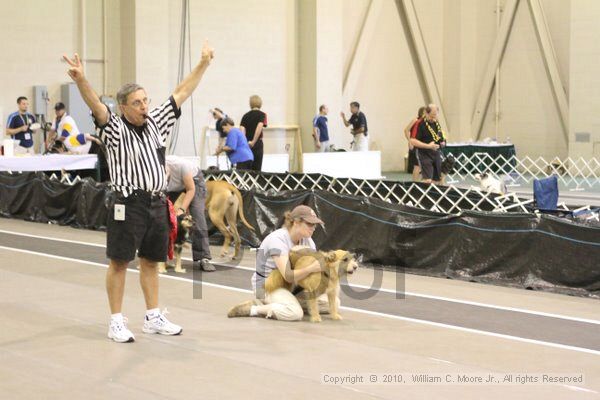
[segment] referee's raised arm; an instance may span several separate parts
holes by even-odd
[[[202,48],[200,61],[196,66],[179,84],[174,91],[172,95],[178,108],[189,98],[198,85],[204,73],[210,64],[211,61],[214,56],[214,49],[209,45],[208,41],[205,41]]]
[[[105,125],[108,121],[109,115],[106,106],[102,103],[89,82],[85,77],[82,63],[77,53],[75,53],[73,59],[70,59],[67,55],[63,55],[64,61],[70,66],[67,72],[76,84],[85,102],[92,112],[98,124],[101,126]]]

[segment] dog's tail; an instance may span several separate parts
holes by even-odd
[[[237,188],[235,186],[231,185],[232,186],[232,190],[239,202],[238,212],[240,217],[240,219],[244,225],[248,228],[253,231],[255,230],[253,226],[251,226],[245,218],[243,210],[243,199],[241,194]]]

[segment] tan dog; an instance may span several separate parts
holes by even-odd
[[[243,200],[241,194],[237,188],[231,184],[225,181],[206,181],[207,194],[206,205],[209,217],[213,224],[221,233],[225,238],[221,254],[221,258],[227,256],[232,239],[235,247],[234,258],[238,258],[240,254],[241,240],[237,228],[237,217],[238,213],[243,224],[248,228],[254,231],[254,228],[246,221],[243,211]]]
[[[292,270],[298,270],[306,267],[311,264],[316,260],[326,267],[323,272],[312,273],[297,283],[307,292],[308,309],[311,322],[321,322],[317,300],[322,294],[327,293],[331,318],[335,320],[343,319],[339,313],[337,299],[340,286],[340,276],[344,274],[351,274],[359,267],[354,255],[349,252],[342,250],[337,250],[328,252],[316,251],[309,249],[300,249],[302,250],[291,251],[289,257]],[[277,268],[271,272],[265,283],[265,292],[270,293],[279,288],[285,288],[291,291],[293,285],[286,281]]]

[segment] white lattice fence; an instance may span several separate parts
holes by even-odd
[[[501,212],[529,212],[527,207],[533,200],[519,199],[516,195],[500,196],[494,194],[483,192],[478,188],[474,187],[463,189],[452,186],[442,186],[390,181],[376,181],[350,178],[338,179],[322,175],[292,174],[257,174],[245,171],[234,170],[212,173],[205,177],[209,180],[225,180],[242,189],[256,189],[264,191],[272,190],[276,191],[287,190],[323,190],[339,194],[376,198],[394,204],[402,204],[448,214],[458,213],[465,210]]]
[[[572,190],[583,190],[587,188],[600,188],[600,163],[597,158],[586,159],[580,158],[574,159],[569,157],[564,159],[555,158],[549,161],[541,157],[534,158],[527,156],[520,158],[513,156],[506,158],[501,155],[493,157],[487,153],[476,153],[469,157],[460,152],[455,158],[454,171],[448,177],[448,182],[456,182],[476,179],[474,174],[486,172],[504,180],[509,185],[521,185],[530,184],[533,180],[556,175],[559,181],[566,187]]]
[[[511,212],[531,212],[531,205],[534,201],[520,198],[514,193],[499,195],[481,191],[478,187],[460,188],[453,186],[443,186],[393,181],[354,179],[350,178],[338,179],[326,175],[310,174],[258,174],[254,172],[233,170],[229,171],[208,172],[206,176],[206,180],[225,180],[239,188],[245,190],[273,191],[277,192],[291,190],[321,190],[343,195],[361,196],[378,199],[394,204],[401,204],[446,214],[456,214],[466,210],[477,211],[506,213]],[[598,220],[598,209],[587,206],[577,210],[570,210],[576,213],[581,213],[585,218]],[[54,174],[49,178],[67,184],[74,184],[80,181],[79,177],[72,179],[64,172],[60,177]],[[454,175],[459,175],[466,164],[457,164],[458,168]],[[476,163],[482,160],[487,161],[483,155],[479,158],[467,162]],[[559,207],[565,211],[570,211],[564,204]],[[471,176],[474,172],[465,172]]]

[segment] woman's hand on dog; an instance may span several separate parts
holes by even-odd
[[[324,261],[322,264],[319,260],[314,260],[314,261],[308,268],[310,269],[311,273],[318,273],[323,272],[327,270],[327,265]]]

